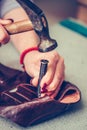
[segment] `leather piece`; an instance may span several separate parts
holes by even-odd
[[[51,118],[69,109],[70,104],[74,105],[75,104],[79,102],[81,98],[81,94],[79,89],[73,84],[69,82],[65,81],[63,83],[60,90],[55,98],[56,99],[52,99],[48,96],[37,98],[37,88],[29,84],[31,77],[30,77],[24,72],[14,69],[7,67],[1,64],[0,65],[0,116],[7,118],[24,127],[35,124],[44,120],[46,120],[49,118]]]

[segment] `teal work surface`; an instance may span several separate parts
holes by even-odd
[[[77,85],[81,91],[82,95],[82,102],[75,106],[71,109],[63,114],[60,115],[55,118],[40,124],[33,126],[25,128],[23,128],[10,121],[0,117],[0,130],[46,130],[44,129],[51,130],[87,130],[87,38],[84,37],[58,24],[55,25],[52,25],[54,26],[50,29],[51,35],[51,37],[53,37],[57,40],[58,44],[58,46],[57,51],[63,56],[65,60],[65,64],[66,68],[65,70],[66,76],[65,74],[65,79]],[[0,62],[8,66],[15,68],[21,69],[20,65],[19,64],[19,55],[17,52],[10,43],[0,48]]]

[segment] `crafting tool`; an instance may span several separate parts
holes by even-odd
[[[40,38],[40,40],[39,51],[44,52],[50,51],[56,48],[57,47],[57,43],[56,40],[55,40],[51,38],[50,39],[48,24],[47,20],[43,12],[39,7],[29,0],[16,0],[23,8],[26,12],[30,20],[19,21],[15,23],[9,24],[11,25],[6,25],[5,27],[7,31],[10,35],[22,32],[31,30],[35,30],[35,31],[38,35]]]
[[[46,73],[47,72],[48,60],[46,60],[42,59],[41,61],[40,70],[38,83],[37,88],[37,93],[38,97],[41,97],[41,89],[40,84],[41,80]]]

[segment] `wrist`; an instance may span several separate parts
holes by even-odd
[[[38,51],[39,50],[38,47],[30,47],[32,48],[28,48],[23,51],[20,56],[20,63],[24,69],[24,60],[26,55],[33,51]]]

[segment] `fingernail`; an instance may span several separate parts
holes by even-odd
[[[44,83],[42,90],[46,89],[47,85],[48,84]]]
[[[14,22],[14,20],[12,19],[6,19],[9,20],[12,22]]]
[[[45,82],[44,84],[41,92],[44,93],[48,91],[47,88],[46,90],[47,84]]]
[[[44,89],[40,92],[43,93],[45,93],[49,90],[45,89]]]

